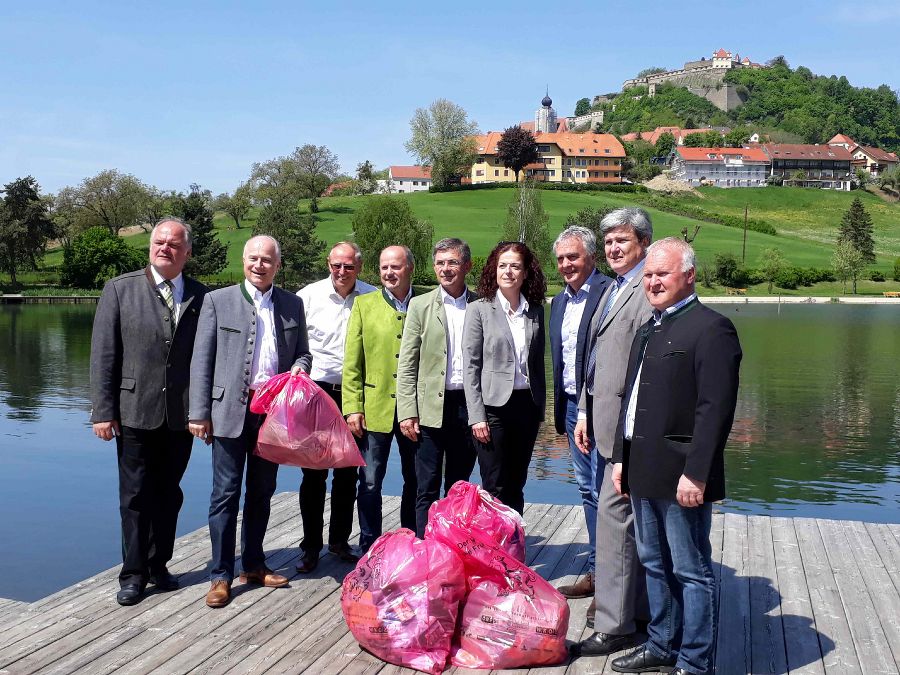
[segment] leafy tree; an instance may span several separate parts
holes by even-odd
[[[298,179],[304,197],[311,198],[310,211],[315,214],[318,210],[318,198],[321,194],[335,178],[340,170],[337,156],[325,146],[318,146],[308,144],[296,149],[292,156],[296,162],[299,170]]]
[[[157,188],[152,186],[147,188],[146,200],[144,200],[139,218],[142,222],[144,231],[149,231],[162,217],[171,212],[171,206],[175,193],[165,193]]]
[[[865,209],[859,197],[856,197],[844,215],[839,229],[838,242],[848,242],[862,254],[863,259],[867,264],[875,261],[873,233],[873,226],[871,217]]]
[[[848,240],[843,241],[839,240],[836,246],[832,259],[832,265],[836,277],[843,283],[843,291],[845,294],[847,288],[846,283],[848,279],[852,279],[853,294],[857,294],[857,281],[867,264],[861,251],[857,248]]]
[[[100,288],[108,280],[123,273],[138,269],[146,264],[145,253],[132,248],[121,238],[102,227],[92,227],[77,235],[73,240],[71,245],[64,250],[61,274],[61,282],[64,286],[78,288]]]
[[[740,286],[744,283],[744,273],[736,256],[731,253],[719,253],[715,255],[713,270],[713,276],[724,286],[733,288]]]
[[[245,217],[250,210],[252,203],[252,189],[248,183],[242,183],[230,196],[226,193],[219,196],[212,205],[214,209],[223,211],[229,215],[234,221],[237,229],[241,229],[241,219]]]
[[[497,157],[503,164],[507,168],[514,170],[517,183],[519,180],[519,175],[525,166],[531,163],[537,162],[539,157],[535,137],[533,133],[516,125],[504,130],[497,144]]]
[[[647,77],[653,75],[662,73],[667,72],[667,68],[660,67],[652,67],[641,70],[636,76],[636,78],[640,78]]]
[[[63,247],[70,246],[73,237],[80,231],[78,209],[75,203],[75,190],[70,187],[65,187],[55,195],[47,195],[46,200],[48,212],[54,223],[55,235]]]
[[[779,55],[767,61],[766,65],[771,68],[778,68],[789,69],[789,65],[786,59],[783,55]]]
[[[377,264],[381,250],[390,245],[405,245],[413,252],[416,262],[414,280],[418,283],[432,283],[431,267],[429,263],[433,236],[433,226],[428,222],[415,218],[406,199],[384,195],[373,195],[352,217],[351,222],[355,240],[363,252],[364,260],[374,261],[372,265],[366,265],[370,280],[378,281]]]
[[[676,142],[674,135],[668,132],[664,132],[659,137],[655,144],[654,153],[656,157],[668,157],[671,152],[675,148]]]
[[[199,185],[192,184],[188,195],[179,195],[173,200],[172,207],[174,214],[189,224],[192,230],[192,254],[185,267],[185,272],[192,276],[211,275],[223,270],[227,263],[227,244],[222,243],[215,232],[209,191],[202,191]]]
[[[477,123],[469,120],[464,109],[445,99],[437,99],[427,109],[421,108],[416,110],[410,122],[411,137],[405,146],[408,151],[417,157],[421,164],[431,167],[433,183],[436,188],[443,188],[454,179],[467,173],[474,162],[477,150],[473,136],[477,133]]]
[[[885,189],[889,186],[895,191],[897,191],[900,184],[900,165],[893,165],[884,171],[879,177],[878,181],[881,188]]]
[[[677,126],[688,128],[688,120],[693,125],[705,124],[719,111],[711,102],[671,83],[663,83],[656,86],[656,94],[652,97],[647,96],[647,87],[633,88],[595,107],[604,112],[604,125],[611,134],[624,134],[629,132],[650,130],[660,126]]]
[[[588,114],[591,110],[591,106],[589,98],[580,98],[576,103],[574,114],[576,117]]]
[[[146,203],[150,196],[148,188],[131,174],[123,174],[115,170],[104,170],[95,176],[84,179],[74,192],[75,205],[79,210],[79,218],[83,228],[97,226],[105,227],[115,236],[123,228],[139,224],[145,214]]]
[[[564,228],[572,226],[580,226],[591,230],[595,235],[597,242],[596,266],[600,271],[608,276],[614,276],[611,271],[605,257],[603,247],[603,238],[601,234],[600,225],[603,218],[609,213],[614,210],[614,206],[601,206],[599,207],[586,207],[567,217]]]
[[[315,236],[317,221],[314,213],[301,213],[296,202],[285,196],[279,196],[263,207],[253,231],[253,235],[266,234],[274,237],[280,244],[282,256],[282,267],[279,273],[279,285],[291,288],[299,286],[321,275],[325,268],[324,256],[326,251],[326,244]]]
[[[267,202],[277,198],[287,198],[296,201],[303,198],[311,199],[311,211],[317,211],[317,199],[339,173],[338,158],[325,147],[307,144],[296,148],[289,156],[283,156],[252,165],[251,176],[249,182],[257,199],[262,202]]]
[[[502,228],[502,240],[523,242],[535,253],[542,265],[546,268],[553,264],[552,247],[552,239],[548,228],[549,216],[544,212],[540,191],[535,188],[533,181],[526,180],[521,183],[517,191],[515,200],[509,204],[507,218]]]
[[[893,269],[893,275],[892,277],[894,281],[900,281],[900,257],[897,257],[894,262]]]
[[[377,189],[377,179],[375,175],[375,170],[373,164],[368,160],[357,165],[356,176],[356,193],[361,195],[372,194]]]
[[[18,286],[16,271],[23,268],[36,269],[37,263],[43,256],[48,240],[55,236],[55,225],[49,215],[46,202],[41,198],[39,185],[31,175],[6,184],[0,192],[5,195],[0,201],[0,268],[10,275],[12,287]]]
[[[684,140],[685,147],[721,147],[723,144],[723,137],[721,133],[715,130],[711,129],[701,133],[694,133],[686,136]]]
[[[872,182],[871,176],[868,171],[862,168],[857,168],[854,173],[854,177],[857,187],[863,188],[867,185]]]
[[[764,250],[759,259],[759,270],[763,279],[768,282],[768,294],[772,293],[774,282],[784,270],[788,267],[788,263],[779,249],[773,248],[769,248]]]
[[[749,140],[751,133],[746,127],[736,127],[724,136],[724,140],[726,147],[736,148],[740,148]]]

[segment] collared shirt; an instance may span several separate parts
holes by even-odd
[[[331,276],[311,284],[296,292],[303,302],[308,333],[309,345],[313,360],[310,376],[314,381],[322,381],[337,385],[341,384],[347,326],[353,304],[357,296],[378,290],[373,286],[360,280],[356,281],[354,289],[344,298],[336,291]]]
[[[252,299],[256,310],[256,338],[250,337],[254,344],[250,378],[250,389],[257,389],[271,377],[278,373],[278,363],[277,342],[275,333],[274,310],[272,296],[274,286],[270,287],[265,293],[261,292],[246,279],[243,286]]]
[[[642,353],[641,363],[637,372],[626,412],[625,427],[625,438],[631,440],[633,436],[634,424],[636,413],[639,389],[640,378],[642,370],[643,360],[643,355]],[[665,316],[670,316],[697,298],[696,293],[691,293],[690,295],[662,311],[661,312],[655,309],[652,312],[652,317],[654,321],[654,326],[659,326]]]
[[[573,396],[576,392],[575,364],[578,340],[578,334],[591,285],[600,274],[595,270],[574,294],[568,283],[564,290],[566,301],[561,329],[563,366],[562,371],[563,386],[566,393]]]
[[[527,355],[526,319],[525,314],[529,306],[527,301],[520,292],[519,303],[517,310],[511,310],[511,305],[498,289],[496,296],[510,328],[512,334],[516,359],[513,385],[513,389],[529,389],[529,383],[527,365]]]
[[[447,324],[448,348],[445,381],[445,390],[463,390],[463,372],[462,335],[467,303],[468,288],[464,288],[460,298],[453,298],[441,286],[440,293]]]
[[[384,293],[387,298],[389,298],[398,312],[408,312],[408,304],[412,296],[412,286],[410,285],[408,292],[402,301],[397,299],[395,295],[386,289],[385,289]]]
[[[184,281],[183,276],[180,272],[174,279],[170,280],[173,285],[172,293],[174,304],[174,319],[177,323],[180,317],[181,305],[183,300],[184,286]],[[152,264],[150,268],[157,289],[164,298],[166,293],[163,290],[165,279],[156,269]]]

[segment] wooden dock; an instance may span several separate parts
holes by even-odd
[[[280,673],[413,673],[382,662],[359,648],[345,627],[340,608],[340,581],[352,567],[327,554],[311,576],[295,573],[302,536],[296,493],[282,493],[275,497],[266,544],[269,566],[292,577],[289,589],[235,586],[234,601],[224,609],[212,610],[205,606],[209,544],[205,527],[179,539],[170,570],[180,575],[182,589],[171,593],[152,593],[134,607],[119,607],[115,601],[118,569],[111,569],[32,604],[0,599],[0,673]],[[720,580],[720,616],[716,672],[725,675],[749,673],[897,674],[900,667],[900,525],[828,520],[716,514],[713,520],[713,548]],[[585,568],[587,540],[581,507],[540,504],[527,505],[528,563],[555,585],[573,581]],[[534,674],[612,673],[607,657],[581,658],[554,668],[533,669]],[[592,632],[584,628],[588,599],[573,601],[568,639],[578,641]],[[385,499],[385,530],[398,526],[399,497]]]

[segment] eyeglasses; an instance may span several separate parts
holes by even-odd
[[[435,267],[443,268],[444,267],[452,269],[458,268],[462,265],[461,261],[454,259],[435,261],[434,264]]]
[[[329,263],[330,269],[336,272],[343,270],[350,272],[354,271],[357,267],[353,264],[339,263]]]

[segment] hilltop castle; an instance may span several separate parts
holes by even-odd
[[[708,100],[723,111],[729,111],[742,104],[743,100],[738,93],[735,86],[724,82],[725,75],[733,69],[747,68],[758,69],[766,67],[761,64],[753,62],[746,56],[742,60],[740,56],[719,48],[710,59],[704,57],[697,61],[686,62],[681,69],[663,72],[626,80],[623,84],[623,91],[636,86],[647,86],[649,96],[654,96],[657,85],[666,82],[685,88],[695,94]]]

